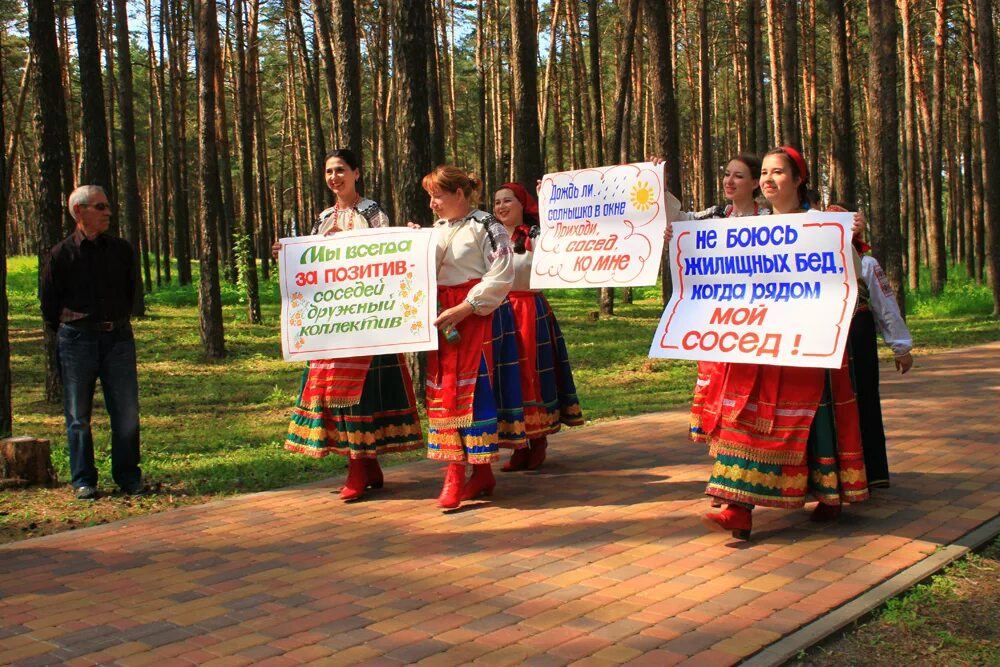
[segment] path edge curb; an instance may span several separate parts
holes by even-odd
[[[801,651],[817,644],[881,606],[888,600],[906,591],[941,571],[949,564],[982,546],[1000,534],[1000,515],[997,515],[952,543],[937,550],[922,560],[890,577],[878,585],[770,645],[739,663],[744,667],[770,667],[782,665],[798,655]]]

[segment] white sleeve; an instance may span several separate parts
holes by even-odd
[[[873,257],[865,255],[862,259],[862,276],[868,288],[873,316],[886,344],[891,347],[895,356],[901,356],[910,352],[912,348],[912,337],[901,314],[895,296],[881,267]]]
[[[511,289],[515,275],[513,248],[506,228],[498,221],[494,219],[487,223],[488,227],[484,228],[491,234],[496,245],[495,250],[487,237],[482,244],[484,262],[489,268],[478,283],[469,292],[467,299],[474,307],[477,315],[486,315],[499,307]]]

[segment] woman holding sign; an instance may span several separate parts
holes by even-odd
[[[559,431],[562,425],[575,426],[584,424],[565,344],[558,324],[551,308],[541,291],[529,289],[534,240],[538,235],[538,204],[522,185],[515,183],[505,183],[494,195],[494,213],[510,234],[513,244],[515,277],[509,297],[517,324],[517,337],[520,357],[519,361],[525,417],[525,428],[529,442],[529,448],[515,449],[508,463],[503,466],[503,471],[536,470],[545,460],[548,435]]]
[[[474,208],[482,181],[452,165],[438,166],[421,181],[430,198],[430,206],[437,217],[437,269],[439,316],[435,322],[441,336],[438,349],[429,353],[427,368],[428,458],[450,462],[438,502],[444,509],[456,508],[463,501],[491,494],[496,482],[490,464],[498,459],[500,443],[513,447],[524,446],[525,435],[513,312],[506,298],[514,279],[513,251],[507,230],[493,215]],[[472,464],[472,476],[465,480],[466,464]]]
[[[289,425],[284,449],[320,458],[333,453],[348,457],[348,476],[339,496],[345,501],[358,500],[368,488],[382,488],[383,474],[377,457],[389,453],[414,450],[423,447],[423,439],[409,372],[402,354],[387,354],[311,361],[304,373],[300,394]],[[310,232],[314,235],[389,225],[388,218],[376,202],[362,197],[356,190],[361,175],[355,154],[346,148],[329,152],[325,164],[325,182],[336,197],[335,205],[323,211]],[[281,246],[279,241],[271,249],[276,257]]]
[[[724,510],[706,514],[703,519],[708,528],[730,531],[739,539],[748,539],[752,528],[751,512],[755,505],[791,508],[802,507],[809,496],[820,501],[811,517],[819,522],[837,517],[844,503],[866,500],[868,493],[860,439],[857,407],[846,356],[839,370],[728,363],[718,364],[709,383],[702,408],[701,427],[715,461],[706,492],[716,500],[729,503]],[[760,187],[777,214],[800,213],[806,209],[807,168],[799,152],[785,146],[768,151],[763,160]]]

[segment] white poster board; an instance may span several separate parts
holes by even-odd
[[[851,245],[852,213],[813,213],[674,222],[669,251],[674,290],[652,341],[649,357],[810,367],[840,368],[857,296],[856,274]]]
[[[615,287],[653,285],[657,280],[669,207],[674,218],[679,204],[664,191],[663,166],[646,162],[547,174],[542,180],[538,195],[540,234],[535,243],[530,285],[532,289]]]
[[[339,232],[329,236],[308,236],[282,239],[279,260],[281,298],[281,336],[283,356],[286,362],[437,349],[438,335],[432,323],[436,316],[436,276],[434,260],[434,230],[399,228],[375,228]]]

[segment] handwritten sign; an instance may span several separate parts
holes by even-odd
[[[673,209],[671,217],[676,217],[677,202],[671,196],[669,204],[664,194],[662,165],[639,163],[548,174],[543,178],[539,194],[540,235],[535,244],[530,285],[532,289],[563,287],[611,287],[652,285],[656,283],[669,207]]]
[[[851,245],[852,213],[808,213],[673,223],[670,257],[674,293],[664,312],[651,346],[649,357],[832,368],[840,365],[858,292]]]
[[[434,270],[434,231],[397,228],[379,228],[340,232],[330,236],[311,236],[282,239],[279,261],[282,303],[281,316],[281,335],[283,356],[286,361],[305,360],[436,349],[438,337],[432,323],[436,315],[436,274]]]

